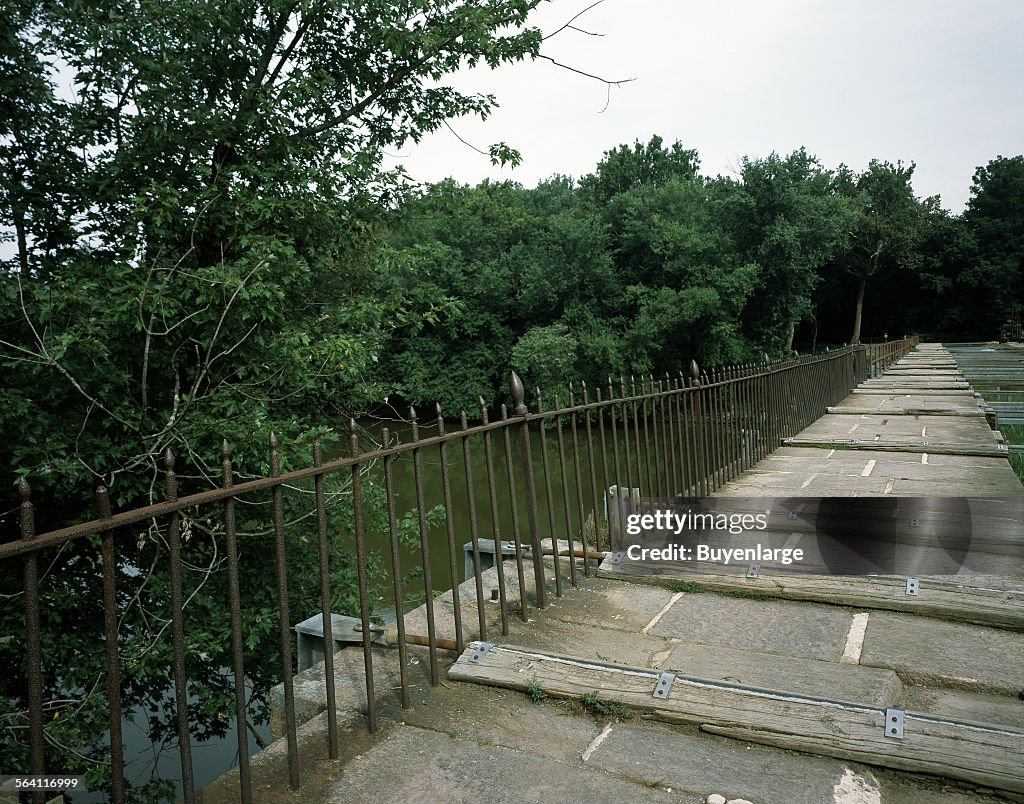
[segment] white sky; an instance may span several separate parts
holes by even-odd
[[[460,136],[484,150],[491,142],[504,141],[523,152],[524,163],[515,170],[496,168],[444,129],[397,154],[415,180],[434,181],[450,176],[464,183],[507,177],[529,186],[557,172],[576,177],[592,171],[605,150],[660,134],[668,145],[676,139],[699,151],[705,174],[731,173],[742,155],[786,154],[803,145],[829,168],[844,162],[858,171],[872,158],[917,162],[914,184],[918,196],[941,195],[944,207],[960,213],[968,197],[974,169],[999,155],[1024,153],[1024,1],[1014,0],[606,0],[575,23],[602,38],[567,30],[545,43],[543,51],[565,64],[612,79],[636,77],[634,82],[613,88],[607,110],[605,86],[542,61],[461,72],[455,83],[462,91],[494,92],[502,106],[485,123],[468,117],[451,123]],[[555,0],[538,9],[533,23],[549,33],[588,5],[591,0]]]

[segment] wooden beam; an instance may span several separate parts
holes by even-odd
[[[1024,581],[1019,589],[997,589],[973,586],[965,582],[958,583],[921,578],[918,596],[906,595],[906,578],[875,576],[842,576],[789,572],[780,569],[763,567],[756,578],[746,578],[746,566],[731,568],[722,566],[696,565],[692,570],[659,562],[624,561],[618,565],[607,559],[597,571],[596,576],[664,586],[680,582],[693,583],[709,591],[732,592],[867,608],[906,612],[949,620],[1017,630],[1024,630]]]
[[[950,445],[930,442],[926,444],[894,441],[854,441],[850,439],[834,438],[836,439],[797,436],[782,439],[782,445],[792,447],[814,447],[830,449],[852,449],[877,451],[994,457],[1007,457],[1008,451],[1005,444],[996,444]]]
[[[1024,731],[984,724],[971,724],[906,711],[903,739],[887,736],[886,712],[884,708],[748,687],[721,681],[676,675],[665,698],[652,697],[661,671],[617,665],[506,645],[496,645],[474,661],[475,642],[448,671],[451,679],[528,691],[537,687],[550,696],[575,699],[590,694],[668,722],[697,724],[704,730],[739,736],[749,741],[911,771],[935,774],[1009,791],[1024,792]]]

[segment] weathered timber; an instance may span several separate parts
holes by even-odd
[[[989,457],[1005,457],[1008,453],[1007,446],[1003,444],[968,444],[952,446],[932,442],[926,439],[920,440],[917,444],[907,441],[898,441],[878,440],[860,441],[855,439],[833,438],[820,438],[796,436],[782,440],[782,445],[792,447],[814,447],[830,449],[869,450],[888,452],[899,452],[959,455]]]
[[[1003,726],[967,723],[907,711],[904,716],[904,738],[887,736],[886,711],[882,708],[761,689],[720,681],[676,675],[665,698],[652,697],[660,672],[652,669],[616,665],[505,645],[495,646],[475,662],[473,644],[448,672],[450,679],[522,690],[538,687],[551,697],[576,698],[596,693],[599,699],[645,712],[662,721],[695,724],[706,730],[720,729],[719,733],[741,733],[746,740],[911,771],[936,774],[1010,791],[1024,792],[1024,731]]]
[[[966,410],[949,408],[887,408],[883,410],[872,408],[863,409],[843,406],[831,406],[826,409],[829,414],[844,415],[876,414],[890,416],[945,416],[985,420],[984,412],[980,407]]]
[[[965,396],[976,397],[976,393],[968,388],[941,389],[927,388],[886,388],[865,386],[863,385],[852,390],[851,394],[898,396]]]
[[[710,591],[734,591],[793,600],[800,600],[913,613],[962,622],[1024,631],[1024,583],[1021,589],[992,589],[948,581],[921,579],[919,594],[911,597],[906,594],[906,578],[801,574],[763,567],[757,578],[746,578],[746,567],[726,567],[716,564],[714,569],[680,569],[678,565],[668,566],[661,562],[630,561],[615,565],[606,560],[597,571],[597,576],[665,586],[675,581],[691,582]]]

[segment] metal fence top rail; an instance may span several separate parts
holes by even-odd
[[[600,398],[601,386],[596,386],[599,399],[590,402],[586,383],[580,383],[585,402],[576,405],[572,399],[573,385],[569,385],[570,405],[544,410],[538,397],[536,412],[507,414],[505,405],[501,406],[502,418],[488,421],[481,397],[482,423],[468,428],[463,411],[463,428],[444,432],[441,406],[435,407],[443,431],[436,435],[387,446],[280,474],[234,484],[228,483],[221,487],[159,502],[47,532],[0,543],[0,560],[6,559],[56,546],[88,535],[101,533],[195,507],[202,506],[299,481],[338,473],[354,466],[500,430],[515,424],[529,423],[560,416],[599,410],[618,405],[727,386],[738,382],[785,372],[801,367],[846,358],[860,351],[901,342],[891,341],[886,344],[850,346],[834,351],[782,360],[742,364],[713,370],[711,378],[691,362],[689,385],[682,371],[668,379],[678,387],[635,393],[636,377],[630,376],[631,395],[625,395],[626,379],[620,376],[617,380],[622,396]],[[22,511],[31,510],[30,488],[24,478],[19,487]],[[640,385],[665,383],[651,375],[640,375]],[[169,472],[173,470],[174,457],[169,448],[163,460]],[[513,390],[513,400],[517,407],[523,402],[521,385]],[[745,369],[748,373],[728,377],[729,372]],[[612,392],[616,383],[609,377],[608,388]],[[224,457],[228,457],[227,441],[222,446]],[[354,431],[355,419],[349,422]]]

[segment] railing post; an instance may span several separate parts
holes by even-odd
[[[525,401],[525,388],[519,376],[513,371],[510,375],[509,386],[514,405],[513,414],[523,417],[520,432],[525,474],[527,515],[534,570],[537,606],[541,609],[546,607],[543,559],[537,512],[536,493],[533,473],[532,454],[529,431],[529,413]],[[557,544],[552,533],[555,569],[558,573],[559,563]]]
[[[226,556],[228,572],[228,592],[231,635],[232,668],[235,687],[235,705],[240,793],[243,804],[252,804],[253,798],[248,744],[246,695],[244,665],[244,649],[242,632],[238,554],[234,497],[228,497],[223,504],[223,518],[226,542]],[[223,439],[221,448],[222,486],[230,489],[233,485],[233,472],[228,441]]]
[[[186,804],[192,804],[196,801],[190,743],[184,628],[180,520],[180,514],[176,510],[171,516],[168,527],[168,542],[171,588],[171,604],[173,664],[172,669],[175,691],[177,727],[182,778],[183,798]],[[168,446],[164,455],[164,463],[166,472],[165,491],[168,502],[175,503],[178,497],[174,455]]]
[[[38,589],[38,554],[34,551],[26,553],[23,563],[24,601],[26,629],[26,677],[28,689],[30,764],[32,774],[36,776],[45,775],[45,751],[42,706],[42,665],[41,628]],[[24,476],[19,483],[21,539],[27,541],[35,539],[34,510],[31,500],[31,489]],[[46,801],[42,791],[33,791],[32,799],[35,804]]]
[[[106,663],[106,685],[109,715],[109,736],[112,799],[116,804],[125,801],[121,693],[118,646],[118,622],[116,606],[116,561],[113,542],[113,531],[105,530],[102,536],[102,548],[104,643]],[[96,490],[97,505],[101,519],[111,519],[111,509],[108,492],[103,485]]]

